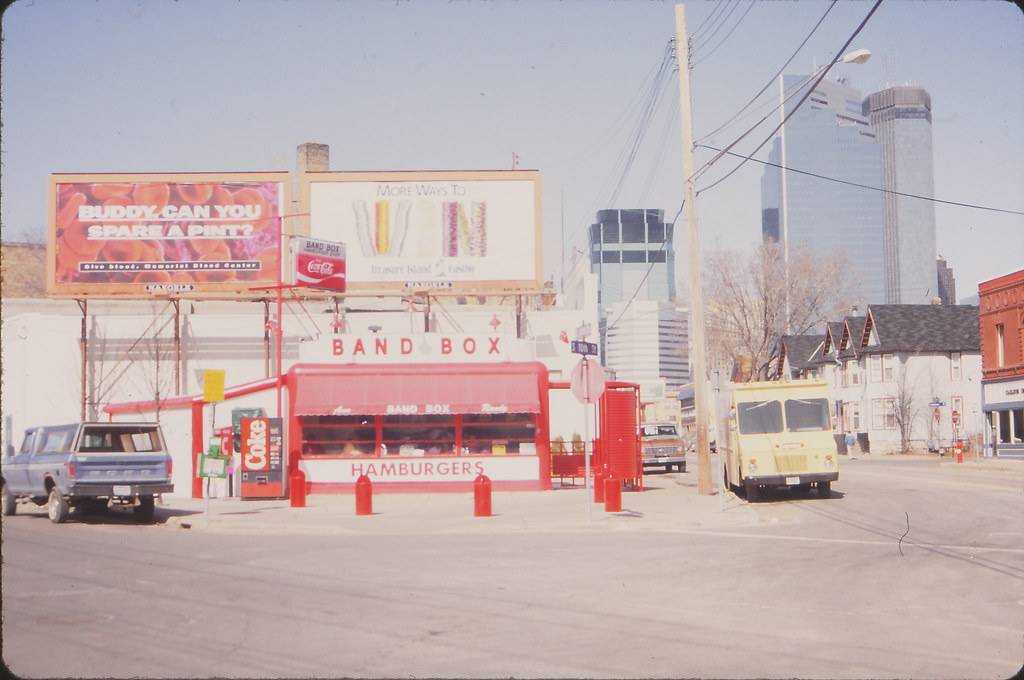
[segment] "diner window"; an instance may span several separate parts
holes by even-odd
[[[445,454],[450,455],[456,453],[456,415],[387,415],[382,417],[382,455],[391,455],[415,456]]]
[[[535,453],[536,431],[535,415],[530,413],[507,413],[505,414],[466,414],[462,416],[462,444],[464,451],[470,454],[490,454],[495,455],[529,453]]]
[[[884,399],[876,399],[872,401],[872,425],[873,429],[882,430],[890,430],[896,428],[895,399],[890,398]]]
[[[345,455],[371,455],[376,453],[376,427],[373,416],[348,415],[350,416],[304,416],[300,418],[302,433],[302,455],[320,455],[324,454]]]
[[[962,380],[962,368],[961,364],[962,356],[960,352],[951,352],[950,355],[951,380]]]

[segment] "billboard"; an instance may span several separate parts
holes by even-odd
[[[51,175],[49,190],[49,232],[47,256],[47,293],[52,296],[148,297],[155,294],[199,296],[213,294],[256,295],[255,288],[278,285],[282,263],[281,232],[291,229],[282,215],[289,205],[290,174],[282,173],[183,174]]]
[[[419,289],[486,290],[542,286],[542,243],[541,188],[539,171],[504,171],[452,172],[316,172],[300,176],[307,205],[300,212],[309,214],[309,237],[346,243],[346,286],[348,291],[379,291]]]

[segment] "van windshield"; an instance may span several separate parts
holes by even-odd
[[[677,431],[675,426],[670,424],[652,425],[643,425],[642,435],[647,437],[662,436],[670,436],[674,437],[678,436]]]
[[[782,407],[778,399],[768,401],[746,402],[737,403],[737,412],[738,426],[740,434],[758,434],[779,433],[783,432]]]
[[[787,399],[785,405],[786,422],[788,431],[795,432],[828,430],[831,425],[827,399],[821,398],[813,399]]]

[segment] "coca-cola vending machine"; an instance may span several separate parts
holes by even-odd
[[[285,498],[283,448],[283,421],[279,418],[242,418],[240,422],[241,434],[241,498],[247,499]]]

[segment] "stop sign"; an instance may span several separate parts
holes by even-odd
[[[954,425],[958,424],[959,419],[959,415],[958,411],[954,410],[952,412],[952,422]]]

